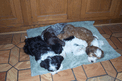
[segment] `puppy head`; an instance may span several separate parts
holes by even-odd
[[[30,47],[29,43],[31,39],[32,38],[28,38],[24,40],[25,44],[23,48],[24,52],[29,55],[32,55],[33,57],[33,53],[30,51]]]
[[[61,53],[63,49],[61,44],[57,43],[55,45],[51,45],[52,50],[57,54],[60,54]]]
[[[54,57],[49,57],[40,63],[40,66],[48,70],[49,71],[53,72],[58,70],[61,66],[61,64],[64,59],[62,56],[52,56]]]
[[[97,59],[100,59],[104,57],[104,53],[100,48],[93,46],[89,46],[86,48],[86,52],[88,56],[88,61],[93,62],[91,63],[95,63]]]

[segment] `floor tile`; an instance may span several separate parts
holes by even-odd
[[[20,43],[16,45],[20,48],[23,48],[25,44],[24,42]]]
[[[105,34],[105,33],[102,29],[102,27],[96,27],[97,29],[100,33],[101,34]]]
[[[15,69],[16,68],[19,70],[26,69],[30,68],[30,61],[26,61],[24,62],[20,62],[15,65]]]
[[[105,33],[109,35],[112,35],[112,33],[108,28],[108,26],[103,26],[102,28]]]
[[[8,63],[9,56],[10,50],[5,50],[7,51],[0,51],[0,63]]]
[[[119,57],[114,59],[112,59],[110,60],[118,72],[121,72],[122,70],[122,56]]]
[[[35,76],[32,77],[31,74],[31,70],[30,69],[28,70],[23,70],[19,71],[18,81],[40,81],[39,75]]]
[[[15,68],[11,68],[7,73],[7,77],[6,81],[17,81],[17,70]]]
[[[3,72],[9,70],[12,66],[8,64],[0,64],[0,72]]]
[[[115,79],[115,81],[121,81],[119,79]]]
[[[122,27],[121,29],[119,25],[114,25],[107,27],[114,33],[118,32],[122,32]]]
[[[122,44],[117,38],[112,36],[110,39],[111,39],[113,43],[117,46],[117,48],[122,50]]]
[[[122,44],[122,38],[118,38],[120,41]]]
[[[106,39],[109,43],[114,49],[118,49],[117,48],[113,42],[109,39]]]
[[[5,50],[13,48],[15,45],[11,44],[7,44],[5,45],[0,45],[0,50]]]
[[[41,81],[52,81],[51,73],[49,73],[41,75]]]
[[[11,50],[9,63],[14,66],[19,60],[19,48],[15,47]]]
[[[74,73],[77,80],[80,81],[86,81],[87,78],[84,72],[82,67],[80,65],[79,67],[73,68]],[[81,76],[82,76],[82,77],[81,78]]]
[[[114,81],[114,78],[107,75],[106,76],[102,76],[93,78],[88,79],[87,81]]]
[[[113,33],[112,36],[117,37],[122,37],[122,33]]]
[[[95,23],[92,25],[99,25],[106,24],[110,23],[110,20],[105,20],[107,19],[103,20],[95,20]]]
[[[22,33],[21,36],[21,42],[24,42],[25,38],[26,40],[25,36],[27,36],[27,33]]]
[[[104,61],[102,62],[101,62],[107,73],[109,75],[113,77],[116,77],[117,73],[116,71],[109,61]]]
[[[101,64],[99,63],[92,63],[94,64],[84,65],[83,66],[83,67],[87,75],[87,77],[92,77],[106,74]]]
[[[54,75],[53,76],[53,81],[71,81],[76,79],[74,77],[71,69],[69,69],[67,70],[61,71]]]
[[[12,40],[13,35],[11,34],[7,34],[9,35],[0,35],[0,45],[3,44],[9,44],[13,41]]]
[[[120,80],[122,80],[122,72],[120,73],[118,73],[117,78]]]
[[[120,54],[121,54],[122,57],[122,50],[118,49],[114,49]]]
[[[102,34],[103,37],[106,38],[110,38],[110,35],[106,34]]]
[[[16,44],[20,43],[21,39],[21,34],[19,33],[20,34],[15,34],[14,33],[12,42],[14,45],[18,45]]]
[[[29,55],[28,55],[25,53],[24,52],[23,48],[21,48],[20,51],[19,61],[25,61],[30,60]]]
[[[7,72],[0,72],[0,81],[5,81],[6,73]]]

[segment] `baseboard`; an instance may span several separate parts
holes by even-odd
[[[23,33],[26,33],[26,31],[19,31],[15,32],[10,32],[0,33],[0,35],[11,34]]]
[[[110,23],[108,24],[96,24],[93,26],[102,26],[113,25],[122,24],[122,23]]]
[[[26,31],[18,31],[14,32],[10,32],[0,33],[0,35],[11,34],[22,33],[26,33]],[[100,26],[113,25],[122,24],[122,23],[110,23],[108,24],[96,24],[93,26]]]

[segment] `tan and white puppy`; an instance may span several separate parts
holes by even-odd
[[[63,34],[59,34],[58,37],[59,39],[63,39],[69,37],[70,36],[74,36],[79,39],[81,39],[87,42],[88,45],[86,49],[86,52],[88,56],[88,61],[95,63],[98,58],[96,57],[99,57],[99,59],[103,57],[104,55],[104,53],[101,49],[102,44],[103,46],[103,42],[99,40],[98,41],[98,37],[94,35],[93,35],[91,31],[83,27],[75,27],[72,25],[69,24],[65,26],[63,30],[64,33]],[[91,48],[92,51],[90,51]],[[93,57],[93,59],[90,58]],[[89,55],[92,54],[94,55]]]

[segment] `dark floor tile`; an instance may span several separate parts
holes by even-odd
[[[7,72],[1,72],[0,75],[0,81],[5,81],[6,73]]]
[[[12,36],[14,35],[11,34],[7,34],[9,35],[0,35],[0,44],[10,44],[12,41]]]

